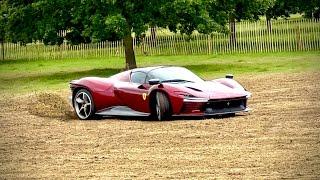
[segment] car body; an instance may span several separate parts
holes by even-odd
[[[247,104],[247,100],[252,94],[244,89],[239,83],[234,80],[232,74],[223,78],[207,81],[200,78],[190,71],[183,67],[159,66],[152,67],[138,68],[122,72],[107,78],[93,77],[88,77],[71,81],[70,86],[72,93],[72,103],[77,115],[81,119],[90,119],[97,115],[106,116],[151,116],[161,120],[177,115],[184,116],[201,116],[223,114],[231,114],[248,111]]]

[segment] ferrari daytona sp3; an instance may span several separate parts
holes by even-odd
[[[187,69],[182,67],[175,67],[160,66],[156,67],[137,68],[119,73],[107,78],[93,77],[87,77],[69,82],[72,93],[72,104],[79,119],[91,119],[97,116],[148,116],[153,117],[159,120],[164,120],[176,115],[187,116],[202,116],[226,114],[234,114],[238,112],[244,112],[248,111],[247,104],[247,99],[252,95],[234,79],[232,75],[228,75],[224,78],[207,81],[202,79]]]

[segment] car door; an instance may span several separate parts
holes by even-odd
[[[125,104],[132,109],[136,111],[149,113],[150,112],[149,103],[149,99],[147,95],[150,86],[146,83],[146,74],[147,73],[138,71],[136,72],[132,72],[130,78],[130,82],[124,83],[123,83],[117,87],[116,93],[118,96],[123,102]]]

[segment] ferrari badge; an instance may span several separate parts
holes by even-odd
[[[147,95],[148,94],[144,93],[142,95],[143,100],[146,100]]]

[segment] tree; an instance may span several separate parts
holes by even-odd
[[[304,13],[306,18],[320,18],[320,1],[318,0],[307,0],[303,1],[289,0],[276,0],[274,4],[274,5],[269,7],[266,13],[267,25],[268,30],[271,31],[272,27],[271,23],[271,19],[276,19],[279,17],[286,18],[290,17],[290,14],[300,13]]]
[[[298,12],[297,11],[297,7],[298,9],[296,2],[298,1],[286,0],[276,0],[273,6],[270,6],[266,12],[266,19],[268,20],[272,19],[276,19],[279,17],[284,17],[286,18],[290,16],[290,14]]]
[[[215,4],[218,7],[215,9],[220,9],[226,12],[227,16],[229,20],[230,34],[230,44],[233,45],[236,43],[236,27],[235,22],[238,21],[238,22],[242,20],[258,20],[261,15],[264,15],[268,8],[273,5],[273,0],[217,0]]]
[[[5,36],[5,32],[7,17],[7,3],[8,2],[4,1],[0,4],[0,42],[1,46],[0,50],[1,56],[2,58],[0,59],[4,60],[5,58],[5,51],[4,46]]]
[[[146,31],[148,27],[153,26],[168,28],[173,31],[179,31],[182,33],[190,34],[195,30],[204,33],[210,33],[214,31],[224,31],[227,20],[225,14],[221,9],[214,8],[209,5],[215,2],[206,0],[105,0],[29,0],[25,1],[21,0],[8,0],[8,15],[7,30],[6,34],[9,41],[14,42],[29,43],[38,40],[43,40],[45,44],[55,44],[59,45],[63,42],[63,38],[67,39],[72,44],[96,42],[107,40],[112,40],[123,39],[125,48],[126,64],[128,68],[136,68],[135,56],[133,51],[132,32],[139,36]],[[57,33],[62,30],[68,30],[65,37],[60,37]]]
[[[320,18],[320,1],[318,0],[305,0],[303,1],[298,1],[296,2],[298,7],[299,12],[305,14],[305,17],[310,18]]]
[[[268,20],[273,19],[277,19],[278,17],[282,17],[286,18],[290,16],[290,14],[300,13],[304,13],[306,18],[320,18],[320,1],[318,0],[306,0],[302,1],[290,0],[276,0],[273,6],[272,6],[267,10],[266,15],[266,16]]]
[[[232,42],[235,42],[235,20],[239,21],[243,19],[257,19],[259,15],[263,14],[266,7],[270,4],[270,0],[234,0],[230,1],[222,0],[176,0],[172,1],[166,0],[74,0],[36,0],[32,1],[12,0],[8,0],[8,31],[6,32],[8,39],[13,42],[19,42],[23,44],[31,42],[35,40],[43,40],[45,44],[55,44],[60,45],[64,38],[74,44],[96,42],[107,40],[116,40],[123,39],[125,48],[126,64],[128,68],[132,68],[136,67],[135,57],[133,49],[132,35],[133,31],[138,37],[148,29],[148,27],[161,27],[168,28],[172,31],[190,34],[196,29],[201,33],[210,33],[214,31],[225,32],[228,20],[231,25],[231,36]],[[62,30],[67,30],[66,37],[60,37],[58,32]]]
[[[272,19],[276,19],[279,17],[287,18],[293,13],[297,13],[298,11],[298,7],[297,2],[299,1],[287,0],[276,0],[273,5],[268,8],[266,12],[267,28],[270,33],[272,30],[271,18]]]

